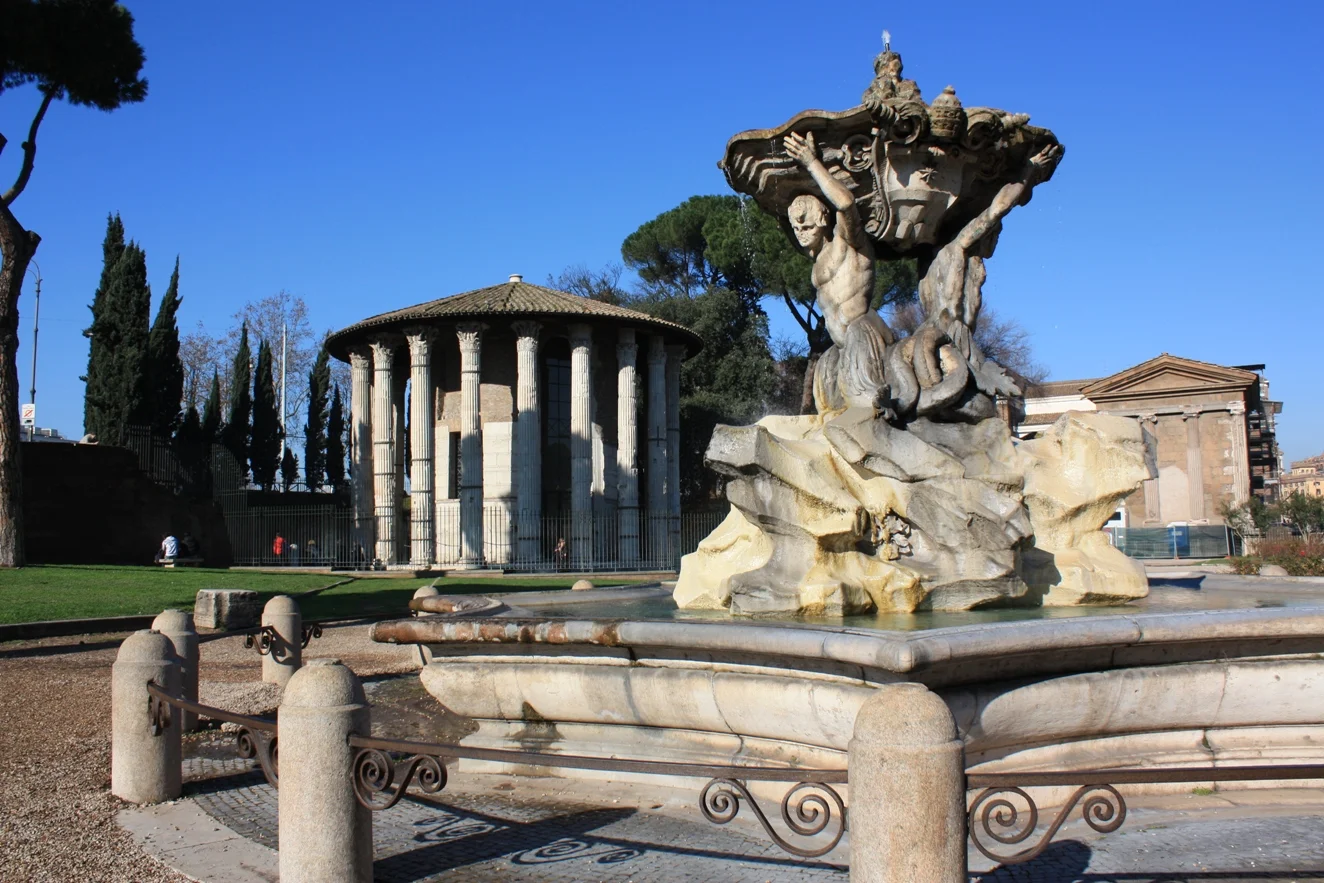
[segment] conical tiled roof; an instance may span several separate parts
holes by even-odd
[[[411,325],[488,319],[498,316],[514,319],[521,317],[554,319],[564,322],[606,320],[610,323],[658,331],[672,342],[685,344],[692,354],[703,346],[696,334],[684,326],[623,307],[589,299],[566,292],[527,283],[517,278],[508,282],[458,294],[370,317],[336,332],[328,338],[327,345],[332,354],[344,359],[346,350],[374,333],[402,330]]]

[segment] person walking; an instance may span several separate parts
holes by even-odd
[[[285,564],[284,558],[287,544],[281,533],[277,532],[273,542],[272,550],[277,566]]]

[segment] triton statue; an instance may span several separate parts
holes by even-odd
[[[860,106],[841,112],[804,111],[777,128],[743,132],[730,140],[720,165],[732,187],[778,218],[789,237],[814,261],[812,279],[833,345],[817,363],[813,380],[816,415],[765,418],[752,427],[717,427],[706,456],[711,467],[727,475],[731,515],[683,562],[675,596],[681,607],[725,607],[736,613],[959,609],[1010,603],[1105,603],[1145,594],[1144,573],[1102,539],[1099,529],[1109,510],[1151,473],[1135,421],[1091,415],[1065,417],[1046,439],[1019,444],[998,414],[997,400],[1020,395],[1016,382],[975,343],[987,258],[993,254],[1005,217],[1051,177],[1064,153],[1052,132],[1029,124],[1029,116],[988,108],[964,108],[951,86],[926,105],[916,82],[902,78],[902,58],[885,45]],[[915,334],[900,341],[871,305],[875,259],[916,258],[923,320]],[[1054,481],[1063,474],[1091,474],[1084,484]]]

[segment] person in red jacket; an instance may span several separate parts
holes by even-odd
[[[281,534],[277,532],[274,539],[272,549],[277,564],[283,564],[287,543]]]

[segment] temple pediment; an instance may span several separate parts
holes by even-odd
[[[1258,381],[1258,375],[1250,371],[1182,358],[1165,353],[1157,357],[1126,370],[1094,382],[1082,389],[1081,393],[1091,400],[1100,403],[1122,400],[1166,397],[1196,393],[1240,392]]]

